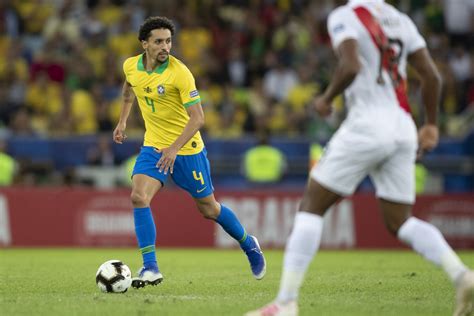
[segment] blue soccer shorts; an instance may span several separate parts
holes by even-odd
[[[205,148],[199,153],[192,155],[177,155],[174,163],[173,172],[171,176],[176,185],[190,193],[195,198],[202,198],[211,195],[214,190],[211,179],[209,162],[207,158],[207,152]],[[132,176],[136,174],[144,174],[159,180],[163,185],[166,181],[168,175],[161,172],[156,166],[162,154],[156,151],[154,147],[148,146],[143,146],[137,158],[133,171]]]

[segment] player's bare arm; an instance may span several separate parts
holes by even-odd
[[[333,99],[344,91],[355,79],[361,67],[358,55],[358,48],[357,41],[353,39],[344,40],[338,47],[337,52],[338,63],[329,85],[323,94],[315,99],[314,105],[318,113],[323,117],[327,116],[332,112],[332,108],[331,104]]]
[[[188,114],[190,118],[184,129],[182,133],[170,147],[164,148],[157,151],[162,153],[161,159],[157,162],[157,167],[167,175],[168,169],[173,174],[173,167],[176,156],[178,152],[199,130],[203,126],[205,121],[204,114],[202,107],[200,102],[191,106],[186,109]]]
[[[124,134],[126,127],[126,123],[130,113],[131,108],[135,99],[135,95],[130,84],[126,81],[125,81],[122,88],[122,104],[119,122],[118,123],[113,133],[113,139],[116,143],[121,144],[128,137]]]
[[[408,56],[408,62],[413,67],[420,77],[422,98],[426,114],[425,122],[419,131],[419,158],[426,151],[432,150],[438,144],[439,134],[437,124],[437,117],[438,105],[440,100],[441,84],[441,77],[427,49],[426,48],[422,48]]]

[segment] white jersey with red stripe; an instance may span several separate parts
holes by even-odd
[[[413,23],[406,15],[380,0],[357,0],[338,8],[329,16],[328,27],[334,49],[347,39],[354,39],[358,41],[359,58],[362,66],[354,81],[345,91],[346,103],[350,110],[347,118],[329,142],[321,159],[311,171],[311,177],[327,189],[343,196],[351,195],[363,179],[369,174],[375,186],[377,197],[394,202],[412,205],[415,199],[414,172],[414,164],[416,156],[417,140],[416,127],[409,111],[405,84],[407,56],[426,45]]]
[[[410,112],[406,98],[405,87],[407,56],[417,50],[426,46],[425,41],[410,18],[382,0],[351,0],[349,3],[334,10],[328,18],[328,30],[334,50],[345,40],[354,39],[358,42],[359,54],[361,69],[353,83],[345,91],[346,103],[350,110],[348,119],[355,117],[365,116],[371,119],[382,119],[386,115],[388,120],[392,114],[401,111]],[[376,42],[378,34],[371,34],[370,27],[371,20],[383,33],[388,47],[383,48],[381,44]]]

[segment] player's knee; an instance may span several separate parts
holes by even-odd
[[[204,218],[209,219],[216,220],[219,215],[219,208],[213,203],[198,203],[198,208],[201,214],[202,214]]]
[[[145,193],[138,191],[132,191],[131,196],[130,194],[131,201],[134,207],[145,207],[149,205],[148,197],[147,197]]]

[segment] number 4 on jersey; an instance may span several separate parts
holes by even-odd
[[[153,114],[155,111],[154,100],[146,96],[144,97],[147,105],[151,107]]]

